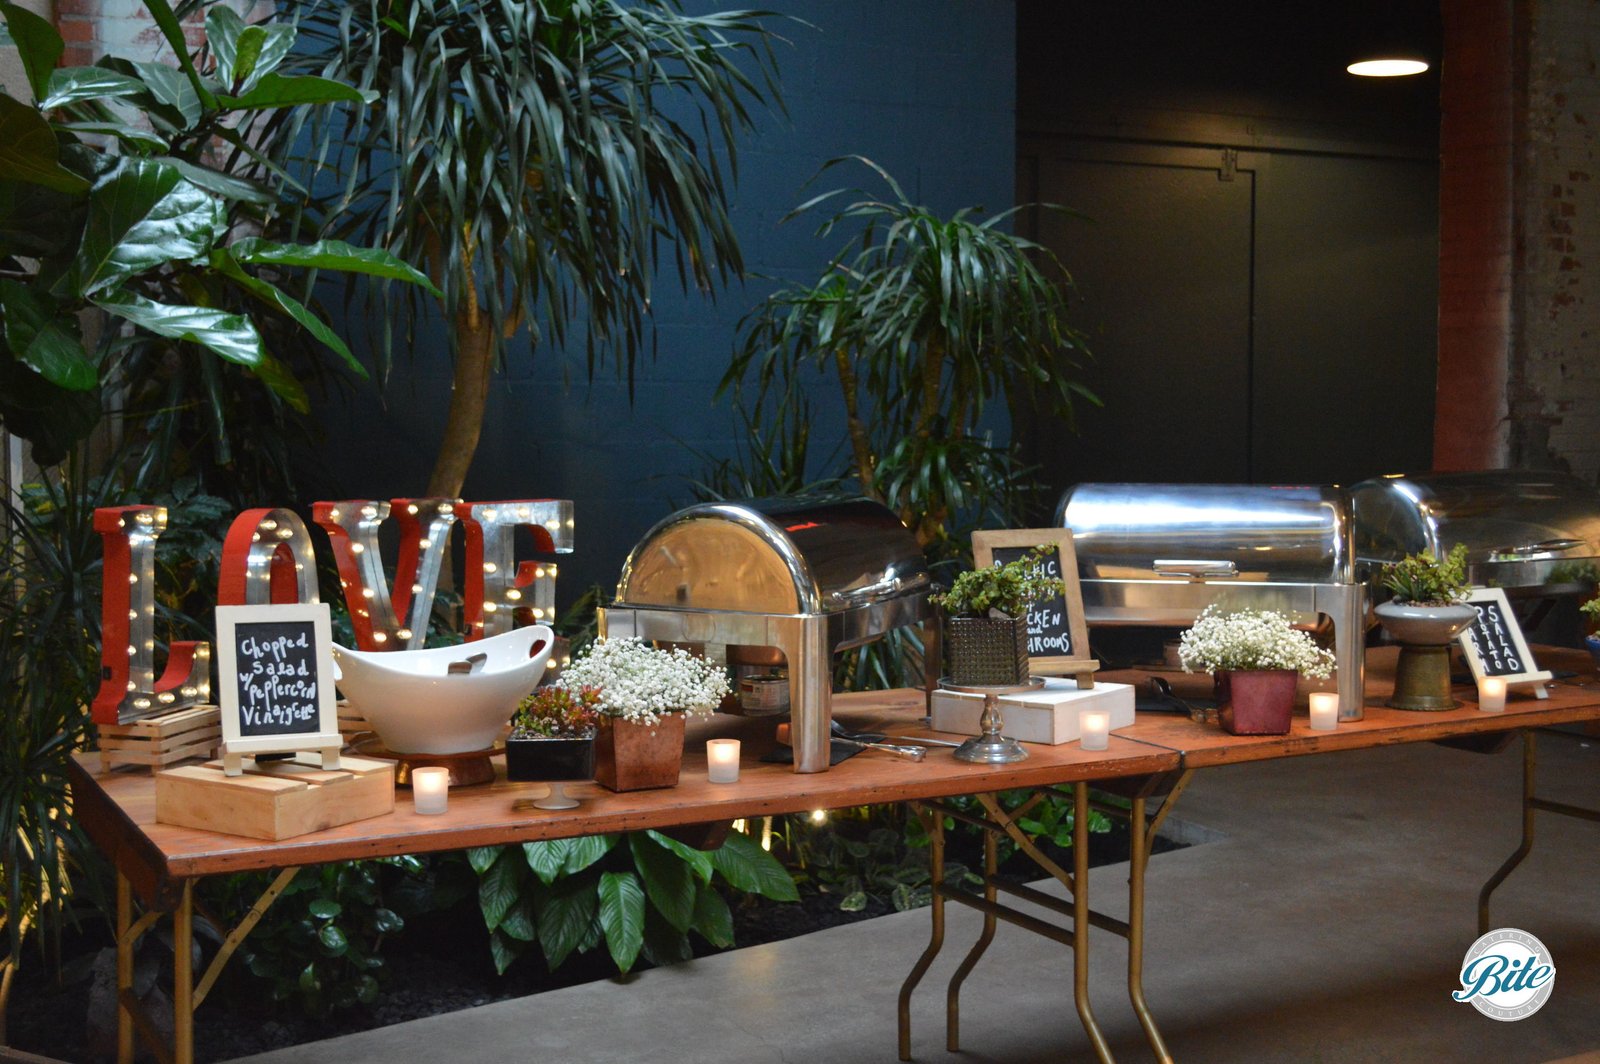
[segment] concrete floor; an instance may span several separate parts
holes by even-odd
[[[1539,1013],[1519,1022],[1496,1022],[1451,999],[1463,954],[1475,937],[1476,891],[1518,840],[1519,746],[1488,756],[1423,744],[1201,771],[1174,815],[1227,837],[1153,859],[1149,880],[1146,992],[1172,1052],[1184,1064],[1242,1061],[1600,1063],[1600,825],[1541,815],[1536,851],[1495,897],[1494,924],[1530,930],[1551,949],[1558,971],[1553,997]],[[254,1062],[528,1061],[735,1064],[800,1061],[858,1064],[894,1061],[897,988],[928,939],[928,913],[919,910],[645,973],[627,983],[600,982],[256,1056]],[[962,1055],[944,1050],[943,987],[979,927],[979,914],[953,906],[946,949],[917,992],[912,1047],[917,1061],[1075,1062],[1093,1059],[1071,1003],[1071,956],[1063,948],[1005,924],[962,992]],[[1096,931],[1091,942],[1095,1011],[1122,1062],[1151,1059],[1123,990],[1124,942]],[[1551,737],[1541,741],[1542,794],[1557,800],[1600,807],[1600,745]],[[1125,914],[1126,866],[1108,866],[1091,877],[1094,904],[1110,914]]]

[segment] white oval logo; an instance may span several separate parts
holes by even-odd
[[[1549,951],[1538,938],[1517,928],[1501,928],[1483,935],[1474,942],[1465,955],[1460,974],[1461,990],[1451,993],[1456,1002],[1469,1002],[1484,1015],[1500,1021],[1520,1020],[1538,1011],[1552,994],[1556,969]]]

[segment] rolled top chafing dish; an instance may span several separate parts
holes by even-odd
[[[1281,610],[1303,624],[1327,617],[1334,624],[1341,720],[1361,719],[1363,702],[1366,589],[1357,568],[1348,495],[1338,486],[1301,486],[1138,484],[1079,484],[1063,494],[1057,509],[1057,522],[1072,529],[1080,573],[1086,619],[1090,625],[1187,627],[1212,601],[1236,608]]]
[[[1380,477],[1358,483],[1351,489],[1359,563],[1373,568],[1425,550],[1441,558],[1459,543],[1467,546],[1468,576],[1471,583],[1504,588],[1513,598],[1588,593],[1600,573],[1600,490],[1566,473],[1499,470]]]
[[[610,636],[706,645],[709,657],[734,657],[758,648],[775,648],[787,659],[795,767],[800,772],[825,771],[829,765],[833,655],[906,625],[924,624],[930,685],[938,666],[937,623],[928,600],[930,577],[916,540],[892,512],[867,498],[780,499],[698,504],[668,516],[644,535],[624,563],[614,604],[600,612],[601,633]]]

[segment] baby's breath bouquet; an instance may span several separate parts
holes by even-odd
[[[559,683],[567,688],[594,687],[601,689],[600,713],[653,727],[668,713],[709,714],[730,691],[725,672],[721,668],[682,649],[662,650],[651,647],[633,638],[596,640],[585,654],[563,668]]]
[[[1214,603],[1204,610],[1191,628],[1181,635],[1179,650],[1180,662],[1186,672],[1224,672],[1254,670],[1293,670],[1310,678],[1325,679],[1331,675],[1336,659],[1332,653],[1319,647],[1307,633],[1294,629],[1286,615],[1273,611],[1241,610],[1223,613]]]

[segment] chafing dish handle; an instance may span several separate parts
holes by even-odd
[[[1585,545],[1585,540],[1567,538],[1557,538],[1536,543],[1517,546],[1505,546],[1492,549],[1490,553],[1491,560],[1509,560],[1543,554],[1567,551]]]
[[[835,601],[842,603],[849,603],[872,598],[883,594],[894,595],[913,587],[919,586],[927,582],[927,574],[919,573],[905,579],[896,573],[874,583],[850,589],[833,591],[832,596]]]
[[[1187,577],[1193,579],[1225,579],[1234,578],[1239,575],[1236,565],[1232,560],[1194,560],[1158,559],[1153,562],[1153,570],[1157,576],[1168,576]]]

